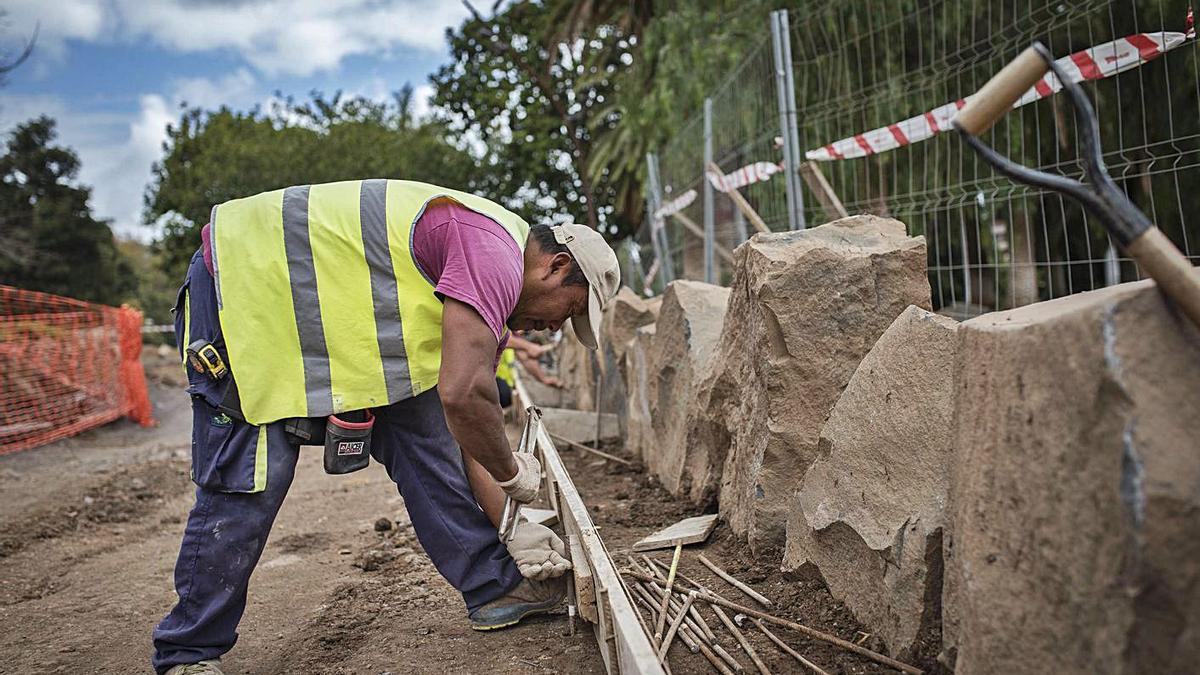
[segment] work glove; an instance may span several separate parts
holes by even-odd
[[[540,463],[532,453],[520,452],[513,455],[518,467],[517,474],[507,481],[497,483],[507,495],[516,502],[524,504],[534,501],[538,497],[541,479],[541,468]]]
[[[519,519],[512,537],[506,544],[509,552],[517,566],[519,571],[524,577],[540,581],[561,576],[573,566],[567,558],[564,543],[549,527]]]

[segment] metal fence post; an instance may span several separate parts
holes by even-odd
[[[673,280],[673,266],[669,239],[666,234],[665,225],[663,219],[656,215],[662,204],[662,194],[659,182],[658,162],[657,157],[654,153],[647,153],[646,157],[647,165],[647,205],[651,226],[651,238],[659,264],[664,286]]]
[[[779,9],[780,41],[784,67],[787,121],[793,164],[787,175],[792,184],[796,210],[797,229],[806,229],[806,220],[804,210],[804,201],[799,168],[804,159],[800,146],[800,138],[798,128],[798,117],[794,81],[794,71],[790,35],[790,27],[788,11]]]
[[[789,229],[796,230],[805,228],[802,197],[799,181],[798,168],[800,163],[798,133],[796,122],[795,100],[791,58],[790,37],[786,10],[777,10],[770,14],[777,96],[784,161],[784,173]]]
[[[713,162],[712,99],[707,97],[704,101],[704,164],[701,174],[704,188],[703,195],[704,260],[705,282],[715,284],[714,243],[715,234],[714,215],[714,198],[713,185],[708,175],[709,169]]]

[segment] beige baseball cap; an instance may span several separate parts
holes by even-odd
[[[603,307],[618,293],[620,285],[620,270],[617,258],[613,250],[598,231],[581,224],[564,224],[551,226],[556,241],[566,246],[589,283],[588,309],[585,315],[571,317],[572,328],[583,345],[593,350],[597,349]]]

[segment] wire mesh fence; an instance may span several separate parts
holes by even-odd
[[[1134,68],[1084,83],[1098,113],[1105,161],[1118,184],[1192,261],[1200,256],[1200,117],[1200,47],[1189,33],[1189,5],[1177,0],[899,0],[890,3],[846,0],[809,3],[788,13],[791,61],[778,63],[765,16],[763,38],[711,94],[711,138],[704,138],[702,116],[695,114],[659,153],[661,206],[692,190],[703,192],[705,140],[723,174],[756,163],[778,164],[783,170],[737,190],[768,229],[779,231],[789,227],[784,145],[789,130],[781,118],[780,69],[792,69],[797,143],[850,213],[870,213],[897,218],[927,240],[933,305],[945,313],[962,316],[1011,307],[1140,278],[1138,268],[1114,248],[1106,234],[1079,206],[1057,194],[1018,185],[996,174],[951,132],[890,149],[869,132],[878,129],[885,139],[902,130],[896,124],[969,96],[1034,39],[1043,42],[1057,58],[1090,50],[1091,66],[1101,71],[1137,50]],[[985,142],[1025,166],[1081,176],[1079,133],[1064,95],[1052,95],[1013,110],[985,136]],[[672,276],[703,279],[703,233],[686,225],[704,223],[703,201],[700,197],[662,221],[674,248]],[[719,282],[729,276],[720,256],[754,231],[728,194],[717,191],[712,207]],[[812,226],[832,217],[805,185],[803,217]],[[834,143],[842,139],[869,149],[862,157],[838,158]]]

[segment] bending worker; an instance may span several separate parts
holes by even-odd
[[[537,498],[541,472],[536,458],[512,452],[505,434],[495,378],[498,357],[513,330],[556,330],[569,318],[581,342],[595,349],[602,309],[619,288],[619,268],[614,252],[596,231],[581,225],[533,226],[494,202],[465,193],[407,180],[366,180],[286,188],[215,206],[176,303],[176,332],[188,362],[193,411],[192,480],[198,485],[175,570],[176,605],[153,631],[156,673],[220,673],[219,657],[233,647],[247,599],[247,585],[294,474],[300,444],[325,445],[326,470],[337,473],[362,467],[373,456],[397,484],[419,541],[440,573],[462,594],[471,626],[485,631],[555,608],[565,596],[563,544],[550,529],[522,521],[509,544],[500,543],[496,529],[505,495],[523,504]]]

